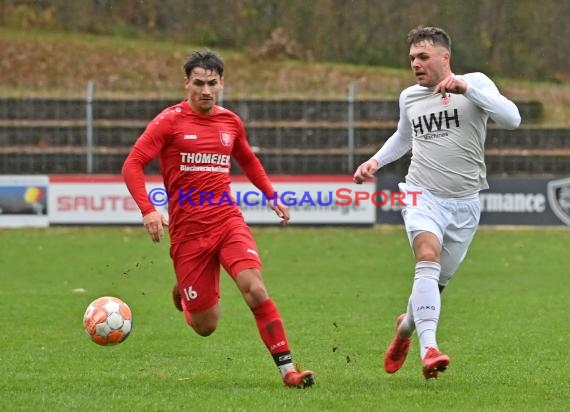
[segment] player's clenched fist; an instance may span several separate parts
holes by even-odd
[[[361,164],[357,169],[353,177],[353,181],[358,184],[360,184],[369,179],[373,178],[374,174],[378,169],[378,162],[373,159],[369,159],[369,160]]]
[[[452,75],[450,75],[442,81],[435,87],[434,94],[440,93],[445,96],[446,92],[457,94],[464,94],[467,89],[467,83],[464,81]]]

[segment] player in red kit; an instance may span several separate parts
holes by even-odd
[[[223,87],[224,62],[213,52],[194,52],[184,65],[187,98],[180,103],[164,110],[150,123],[134,145],[123,166],[122,174],[125,182],[143,215],[143,223],[153,242],[159,242],[163,236],[163,226],[168,224],[171,243],[170,252],[177,279],[173,292],[175,306],[182,311],[188,324],[201,336],[208,336],[215,331],[220,317],[219,294],[220,264],[228,272],[236,284],[253,314],[262,340],[270,352],[287,386],[301,388],[309,387],[315,383],[313,371],[300,371],[294,366],[282,319],[264,284],[256,244],[236,202],[230,194],[230,159],[234,158],[252,183],[269,199],[268,203],[285,225],[289,219],[288,207],[281,203],[263,167],[249,145],[243,123],[236,114],[217,105],[217,99]],[[146,190],[144,168],[157,156],[168,197],[169,223],[153,205]]]

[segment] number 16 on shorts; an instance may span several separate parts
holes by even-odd
[[[188,287],[183,289],[186,299],[187,300],[192,300],[197,298],[198,296],[198,292],[192,289],[192,285]]]

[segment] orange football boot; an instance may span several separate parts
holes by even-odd
[[[397,319],[396,335],[390,344],[386,352],[384,360],[384,367],[386,372],[391,374],[397,372],[403,365],[406,359],[412,339],[411,338],[400,338],[398,331],[399,327],[406,315],[406,313],[400,315]]]
[[[445,371],[450,363],[450,359],[448,355],[442,354],[437,348],[429,347],[422,361],[423,370],[423,374],[426,379],[438,378],[439,373]]]
[[[283,381],[286,386],[291,387],[302,389],[310,387],[315,384],[315,377],[314,372],[309,370],[305,371],[302,371],[296,368],[296,369],[288,371],[283,377]]]

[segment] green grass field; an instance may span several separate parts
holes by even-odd
[[[57,228],[0,230],[0,411],[160,411],[181,410],[204,411],[425,411],[564,411],[570,406],[570,342],[568,320],[570,230],[501,231],[481,228],[463,265],[443,295],[443,307],[438,337],[440,346],[452,359],[451,367],[439,380],[425,381],[422,376],[416,339],[404,369],[392,376],[382,370],[383,353],[393,334],[395,317],[405,308],[411,285],[413,261],[403,229],[295,228],[256,228],[254,232],[263,258],[267,285],[283,316],[296,361],[317,372],[317,385],[307,390],[286,389],[258,336],[253,318],[228,276],[222,276],[222,318],[218,330],[206,339],[194,334],[171,304],[170,291],[174,279],[166,242],[152,245],[142,227]],[[116,347],[101,347],[90,342],[82,329],[82,315],[90,300],[103,295],[116,295],[127,301],[134,313],[134,330],[126,342]]]

